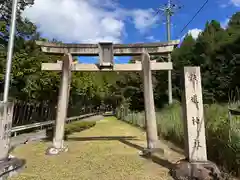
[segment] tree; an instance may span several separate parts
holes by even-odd
[[[21,45],[24,44],[24,41],[26,38],[29,39],[34,36],[38,36],[39,38],[39,34],[36,31],[36,27],[33,23],[28,20],[21,17],[21,13],[23,12],[26,7],[34,4],[34,0],[20,0],[18,3],[18,9],[16,19],[16,41],[15,46],[16,50],[21,49]],[[5,0],[0,2],[0,44],[4,44],[6,47],[9,37],[9,28],[11,20],[12,2],[12,0]]]
[[[182,94],[181,89],[181,85],[182,71],[184,66],[189,66],[193,64],[194,58],[194,52],[193,54],[194,47],[196,43],[195,39],[193,38],[191,34],[188,34],[183,40],[180,47],[175,49],[172,53],[173,69],[172,75],[173,89],[173,94],[175,98],[180,99]]]

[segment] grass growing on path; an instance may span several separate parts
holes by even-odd
[[[45,156],[45,150],[51,144],[44,142],[36,142],[21,146],[16,149],[13,154],[19,158],[23,158],[27,160],[26,168],[16,177],[10,178],[13,180],[162,180],[166,180],[171,179],[168,173],[168,169],[153,162],[140,157],[138,154],[139,150],[136,148],[129,146],[129,144],[134,144],[138,146],[144,147],[146,146],[145,135],[141,130],[123,122],[111,117],[98,122],[95,127],[79,133],[75,133],[69,136],[69,140],[65,143],[69,146],[69,152],[63,153],[58,156]],[[173,157],[174,151],[171,156]]]

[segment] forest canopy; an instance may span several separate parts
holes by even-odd
[[[223,28],[218,21],[214,20],[207,22],[204,29],[195,40],[190,34],[185,36],[180,46],[172,52],[172,58],[174,69],[172,72],[173,84],[173,95],[176,100],[181,100],[181,72],[184,66],[200,66],[202,75],[203,95],[205,103],[225,103],[234,98],[239,98],[237,90],[240,86],[240,81],[236,78],[240,77],[240,12],[236,12],[231,18],[226,29]],[[55,72],[47,72],[41,71],[41,62],[55,62],[61,58],[58,56],[48,55],[41,52],[39,47],[35,45],[35,40],[56,41],[53,39],[44,39],[38,31],[36,25],[20,16],[25,7],[32,4],[32,2],[21,0],[17,20],[17,30],[15,42],[11,79],[10,95],[12,99],[18,99],[23,101],[56,103],[58,92],[60,77],[59,73]],[[144,106],[143,97],[143,87],[141,73],[124,73],[106,72],[102,73],[78,72],[74,72],[72,79],[70,104],[74,104],[78,103],[88,105],[98,106],[104,103],[115,107],[124,102],[129,102],[131,110],[142,110]],[[8,37],[9,37],[9,29],[11,6],[11,0],[6,0],[0,4],[1,8],[0,13],[0,85],[1,94],[3,92],[5,67]],[[168,98],[167,89],[167,72],[163,71],[153,73],[154,94],[157,107],[160,107],[166,103]],[[140,57],[135,57],[128,63],[131,63]],[[164,61],[162,58],[157,56],[158,61]]]

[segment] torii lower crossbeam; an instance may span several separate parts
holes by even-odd
[[[141,63],[138,63],[134,64],[116,64],[112,67],[100,69],[98,65],[94,64],[72,64],[71,67],[71,71],[93,71],[91,72],[100,71],[110,71],[108,72],[115,71],[142,71],[143,69],[142,65]],[[172,63],[170,62],[151,62],[150,65],[151,71],[158,70],[172,70]],[[43,63],[42,66],[42,70],[47,71],[61,71],[62,69],[62,63]]]

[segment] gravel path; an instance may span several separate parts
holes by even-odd
[[[96,126],[90,129],[77,133],[71,135],[68,141],[64,142],[69,146],[69,152],[63,153],[58,156],[46,156],[45,153],[46,148],[52,143],[48,142],[32,142],[28,144],[19,146],[14,150],[13,155],[27,160],[26,168],[16,177],[10,178],[13,180],[92,180],[169,180],[173,179],[168,174],[168,169],[172,162],[180,159],[181,155],[169,149],[166,145],[162,144],[161,147],[165,149],[166,153],[165,158],[162,156],[155,162],[146,159],[139,156],[139,151],[146,146],[146,134],[141,130],[123,122],[112,118],[105,118],[102,120],[97,122]]]

